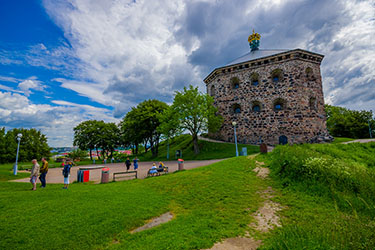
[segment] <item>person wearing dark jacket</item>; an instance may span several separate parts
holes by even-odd
[[[129,171],[131,164],[130,159],[129,161],[129,156],[125,162],[125,166],[126,164],[127,171]]]
[[[44,159],[46,158],[42,158],[41,160],[42,162],[42,166],[40,168],[40,174],[39,178],[41,182],[41,188],[45,188],[46,186],[46,176],[48,172],[48,162]]]

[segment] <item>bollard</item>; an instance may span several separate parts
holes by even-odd
[[[178,159],[178,169],[179,171],[184,170],[184,160],[182,159]]]

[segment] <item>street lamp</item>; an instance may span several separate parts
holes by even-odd
[[[371,118],[368,120],[369,132],[370,137],[372,140],[372,132],[371,125],[370,121],[372,120],[372,110],[370,110],[371,114]]]
[[[22,135],[20,132],[17,136],[18,145],[17,148],[16,159],[16,163],[15,163],[13,171],[14,175],[17,175],[18,165],[17,166],[18,162],[18,158],[19,152],[20,141],[22,137]]]
[[[234,135],[235,139],[236,153],[236,157],[238,157],[239,156],[238,151],[237,140],[236,131],[236,127],[237,123],[234,121],[233,120],[232,124],[234,128]]]

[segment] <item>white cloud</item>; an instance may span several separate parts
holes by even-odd
[[[99,108],[88,105],[83,105],[65,101],[55,100],[51,102],[57,106],[45,104],[33,104],[26,96],[15,93],[5,92],[0,92],[0,126],[4,126],[10,128],[16,127],[33,128],[39,129],[47,136],[49,145],[52,146],[67,146],[72,145],[73,139],[73,128],[81,122],[83,121],[92,119],[118,123],[118,119],[113,118],[112,111],[104,108]]]
[[[45,91],[43,90],[47,87],[46,86],[41,84],[40,81],[36,80],[28,79],[23,81],[18,84],[18,88],[27,96],[31,96],[29,95],[33,92],[30,90]]]

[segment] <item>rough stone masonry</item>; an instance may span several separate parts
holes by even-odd
[[[234,142],[234,130],[232,122],[236,122],[237,139],[239,143],[250,144],[258,144],[264,142],[270,145],[290,143],[305,143],[331,141],[332,137],[328,134],[326,126],[326,115],[324,109],[324,101],[320,68],[320,64],[324,56],[300,49],[286,51],[266,50],[255,50],[227,65],[213,70],[204,80],[207,87],[207,91],[214,99],[214,104],[218,109],[218,113],[225,119],[218,133],[209,135],[216,139],[230,142]]]

